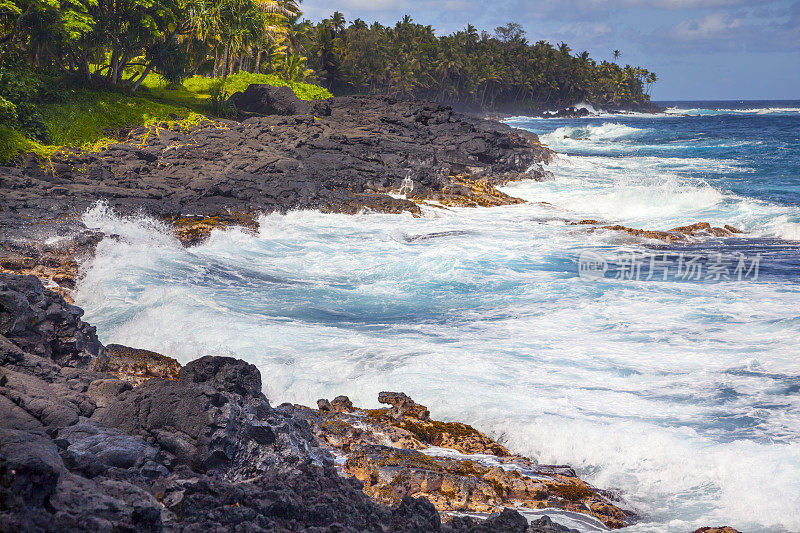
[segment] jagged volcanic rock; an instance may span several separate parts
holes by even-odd
[[[45,289],[36,277],[0,273],[0,333],[25,351],[50,359],[62,365],[86,366],[92,357],[99,354],[102,347],[96,336],[95,328],[81,321],[83,310],[64,301],[63,297]]]
[[[317,403],[320,409],[314,411],[299,405],[293,407],[298,416],[306,417],[319,441],[339,457],[343,472],[364,482],[364,491],[378,502],[394,506],[409,496],[427,498],[441,513],[498,512],[509,506],[533,509],[552,507],[593,515],[610,528],[621,528],[630,522],[631,516],[612,501],[613,495],[586,484],[569,466],[540,465],[530,459],[512,454],[500,444],[465,423],[433,421],[426,407],[415,402],[406,394],[397,392],[380,392],[379,402],[391,405],[388,409],[357,409],[346,398],[338,397],[335,401],[351,404],[348,410],[333,409],[331,402],[321,398]]]

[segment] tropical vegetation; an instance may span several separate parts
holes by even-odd
[[[224,116],[235,112],[226,97],[256,82],[290,86],[301,99],[328,98],[332,94],[363,93],[425,98],[477,109],[546,109],[584,101],[601,106],[632,106],[646,104],[656,75],[643,68],[617,64],[621,53],[615,49],[611,60],[595,61],[586,51],[575,55],[566,43],[529,42],[522,27],[513,23],[480,34],[473,25],[449,35],[437,36],[431,26],[417,24],[408,16],[393,26],[346,20],[340,11],[316,24],[303,19],[298,0],[0,0],[0,138],[22,145],[29,142],[40,144],[97,142],[115,128],[196,113]]]
[[[496,28],[494,33],[480,32],[472,25],[450,35],[438,37],[432,27],[415,23],[408,16],[392,27],[374,23],[370,25],[358,19],[348,24],[339,12],[327,19],[297,31],[298,50],[307,54],[308,64],[323,84],[334,92],[375,93],[426,98],[450,104],[461,104],[481,109],[508,108],[535,110],[571,105],[583,101],[601,106],[624,107],[648,102],[650,89],[658,76],[644,68],[617,64],[620,52],[615,49],[612,61],[596,62],[586,51],[576,54],[563,42],[556,46],[543,40],[532,43],[525,38],[525,32],[519,24],[512,23]]]

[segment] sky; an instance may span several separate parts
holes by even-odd
[[[652,92],[652,100],[725,100],[800,99],[800,0],[426,0],[304,0],[301,6],[306,17],[315,21],[328,17],[335,10],[341,11],[349,21],[357,18],[391,25],[408,13],[416,22],[432,26],[439,35],[448,34],[469,24],[493,33],[494,28],[512,21],[524,26],[529,41],[547,40],[555,43],[567,42],[576,54],[587,49],[596,60],[611,59],[612,50],[619,49],[622,54],[618,63],[643,66],[657,73],[659,80]]]

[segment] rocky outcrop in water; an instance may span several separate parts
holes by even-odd
[[[364,492],[380,503],[395,505],[407,497],[425,497],[442,513],[482,513],[501,512],[506,506],[521,509],[557,508],[573,512],[590,514],[612,529],[628,525],[631,517],[614,503],[611,494],[597,489],[579,479],[569,466],[540,465],[527,458],[511,454],[506,448],[465,423],[432,421],[428,409],[400,392],[380,392],[379,401],[392,407],[372,410],[355,408],[346,397],[338,397],[331,402],[320,398],[317,411],[294,405],[295,414],[307,420],[319,442],[337,456],[343,472],[356,478],[364,484]]]
[[[689,238],[724,237],[732,237],[743,232],[733,226],[726,224],[722,227],[713,227],[709,222],[700,222],[685,226],[676,227],[665,231],[657,230],[649,230],[633,228],[621,225],[602,225],[602,223],[593,219],[588,219],[571,223],[572,225],[585,225],[594,226],[591,231],[598,229],[609,230],[621,232],[637,237],[659,240],[670,242],[686,242]]]
[[[550,112],[545,112],[540,115],[544,118],[572,119],[577,118],[583,118],[588,116],[592,113],[587,109],[583,108],[569,107]]]
[[[178,381],[156,377],[135,386],[113,374],[91,370],[106,352],[145,361],[163,359],[122,347],[102,347],[92,328],[80,320],[82,312],[33,278],[0,273],[0,531],[272,531],[481,532],[558,533],[570,531],[543,518],[530,524],[518,513],[507,508],[483,521],[468,517],[456,517],[444,525],[436,508],[425,498],[403,497],[391,507],[372,502],[357,479],[339,476],[327,446],[319,443],[305,413],[290,405],[273,407],[261,391],[261,375],[253,365],[227,357],[204,357],[180,368]],[[342,396],[325,405],[332,412],[349,412],[355,408]],[[392,395],[393,403],[412,408],[403,414],[424,412],[400,395]],[[119,374],[130,368],[139,379],[139,367],[115,367]]]

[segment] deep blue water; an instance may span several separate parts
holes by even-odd
[[[651,177],[676,170],[682,183],[702,187],[707,185],[721,194],[720,201],[710,210],[708,203],[700,202],[696,205],[686,202],[681,212],[686,224],[710,217],[721,223],[739,224],[751,233],[748,238],[681,245],[680,249],[697,253],[717,253],[761,255],[764,259],[760,272],[765,279],[781,278],[791,282],[800,281],[800,255],[797,250],[800,239],[800,101],[663,101],[657,103],[667,109],[667,116],[638,114],[610,115],[574,120],[515,118],[510,123],[544,136],[544,141],[568,156],[602,159],[606,170],[608,159],[618,160],[629,176],[639,173]],[[637,169],[625,164],[643,158],[659,158],[662,164],[646,164]],[[670,229],[659,225],[659,216],[649,219],[645,216],[635,220],[649,223],[648,229]],[[612,164],[611,172],[620,173]]]

